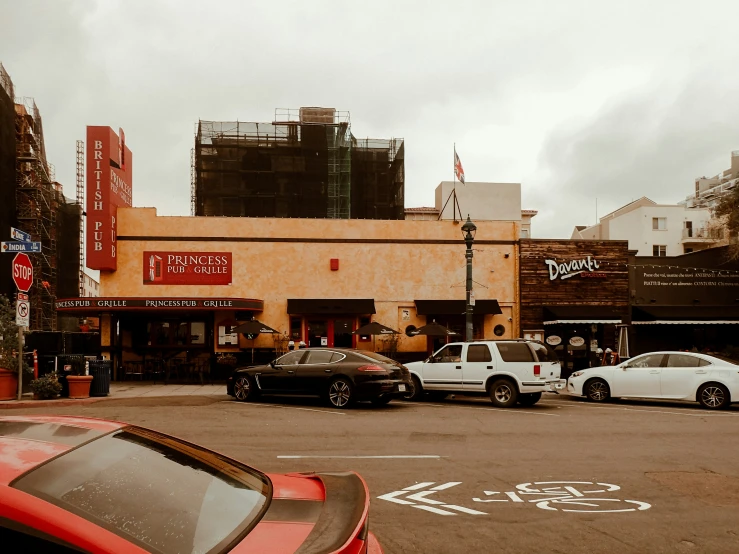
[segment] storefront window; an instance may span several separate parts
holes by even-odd
[[[147,333],[145,338],[138,333],[134,333],[134,343],[140,345],[143,338],[148,346],[173,346],[204,345],[206,342],[206,327],[205,322],[183,322],[155,321],[147,324]]]
[[[359,320],[359,326],[360,328],[370,323],[370,317],[360,317]],[[360,341],[370,341],[371,339],[372,338],[368,335],[360,335],[359,338]]]
[[[298,341],[302,340],[302,318],[298,317],[294,317],[290,319],[290,339],[294,341]]]
[[[190,322],[190,340],[191,344],[198,345],[205,345],[205,322]]]
[[[189,326],[187,322],[180,322],[177,328],[176,341],[176,345],[186,345],[188,342],[188,326]]]

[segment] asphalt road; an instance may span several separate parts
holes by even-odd
[[[534,407],[505,410],[493,408],[487,399],[458,397],[435,403],[394,402],[379,409],[368,404],[346,410],[333,410],[312,399],[275,400],[254,404],[239,404],[226,396],[219,398],[182,397],[110,400],[73,408],[15,410],[11,413],[62,413],[123,420],[157,429],[212,448],[268,472],[357,470],[366,480],[372,493],[370,527],[388,553],[554,552],[559,553],[739,553],[739,404],[723,412],[708,412],[693,404],[634,401],[597,405],[552,394]]]

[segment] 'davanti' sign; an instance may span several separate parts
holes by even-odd
[[[595,258],[588,256],[589,257],[566,262],[557,262],[556,260],[546,259],[545,262],[548,267],[550,281],[558,279],[563,280],[571,278],[577,275],[601,276],[605,275],[594,272],[601,266]]]

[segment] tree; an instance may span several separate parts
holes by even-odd
[[[721,219],[728,235],[729,253],[731,259],[739,259],[739,243],[736,239],[739,235],[739,186],[735,186],[729,193],[722,197],[715,211],[715,216]]]
[[[7,297],[0,294],[0,367],[16,372],[18,367],[18,355],[17,351],[18,345],[18,328],[15,322],[16,312],[15,307]]]

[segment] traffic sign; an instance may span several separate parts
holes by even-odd
[[[31,242],[9,241],[1,241],[1,246],[2,252],[7,252],[11,253],[18,252],[22,252],[41,253],[41,242]]]
[[[23,327],[30,327],[30,319],[29,314],[30,312],[29,301],[18,298],[16,302],[16,325]]]
[[[13,240],[27,242],[32,242],[32,237],[30,234],[15,228],[11,226],[11,237]]]
[[[33,282],[33,267],[30,259],[28,255],[23,253],[18,253],[13,260],[12,265],[12,275],[14,282],[19,290],[24,292],[28,292]]]

